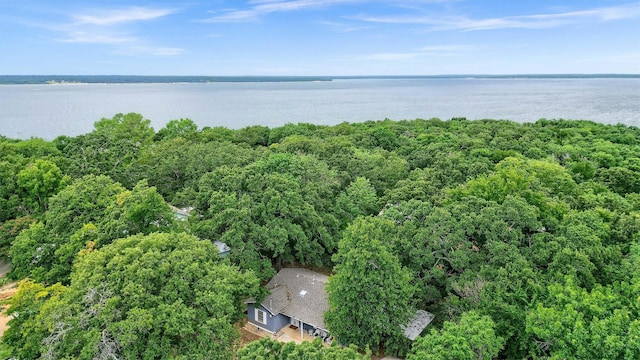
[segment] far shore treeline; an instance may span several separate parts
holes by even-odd
[[[640,78],[640,74],[511,74],[497,75],[475,74],[466,74],[464,75],[393,75],[341,76],[206,76],[172,75],[155,76],[151,75],[0,75],[0,85],[56,84],[75,83],[110,83],[114,84],[131,83],[206,83],[229,82],[295,82],[328,81],[344,79],[466,79],[470,78],[485,79],[561,79],[630,78]]]
[[[410,360],[441,359],[640,359],[640,128],[580,120],[544,120],[521,124],[504,120],[431,119],[370,121],[329,126],[300,123],[278,127],[252,126],[236,130],[220,127],[199,128],[191,119],[171,120],[162,129],[153,129],[143,115],[132,113],[97,120],[93,132],[73,137],[19,140],[0,136],[0,256],[13,265],[8,279],[21,281],[7,311],[12,317],[0,344],[0,356],[24,359],[243,359],[270,358],[369,359],[372,353],[402,356]],[[281,267],[304,266],[329,275],[329,305],[324,321],[342,347],[326,348],[317,343],[283,345],[266,339],[245,346],[236,325],[244,319],[245,299],[265,297],[262,287]],[[102,77],[0,76],[0,83],[92,82],[223,81],[202,77]],[[401,332],[415,308],[434,313],[435,321],[412,343]],[[213,241],[222,241],[232,249],[228,257],[221,258]],[[175,219],[175,207],[192,209],[187,221]],[[335,77],[309,77],[276,81],[321,81]]]

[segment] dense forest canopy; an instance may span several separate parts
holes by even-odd
[[[0,137],[0,255],[13,263],[9,278],[22,281],[8,311],[13,317],[1,345],[8,354],[24,359],[47,358],[204,358],[259,358],[280,359],[305,354],[319,358],[352,359],[370,356],[363,351],[394,353],[412,359],[548,358],[607,359],[640,359],[640,128],[604,125],[588,121],[546,120],[522,124],[501,120],[449,120],[375,121],[327,126],[300,123],[275,128],[252,126],[237,130],[218,127],[200,129],[191,119],[175,119],[156,132],[142,115],[131,113],[97,121],[93,132],[75,137],[19,140]],[[231,326],[242,317],[244,298],[265,295],[259,286],[283,266],[306,266],[331,274],[328,289],[331,308],[325,319],[329,328],[345,346],[351,343],[361,349],[323,350],[319,345],[283,346],[264,340],[237,351],[237,329]],[[397,330],[414,309],[426,310],[436,315],[434,322],[411,344]],[[187,222],[175,220],[170,206],[193,208]],[[211,241],[223,241],[232,248],[229,257],[221,259]]]

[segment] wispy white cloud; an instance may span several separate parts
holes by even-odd
[[[239,22],[252,20],[257,18],[260,13],[253,10],[231,10],[221,15],[216,15],[211,17],[201,21],[203,22]]]
[[[145,21],[152,20],[176,13],[177,9],[161,8],[148,8],[136,6],[132,7],[114,10],[94,10],[89,13],[75,14],[71,16],[80,24],[88,24],[104,26],[140,21]]]
[[[428,46],[418,49],[423,52],[436,52],[455,53],[466,52],[474,50],[478,50],[480,47],[473,45],[464,45],[457,44],[453,45],[442,45]]]
[[[371,26],[353,25],[355,24],[330,21],[323,20],[318,23],[327,27],[337,32],[346,33],[350,32],[366,30],[371,28]]]
[[[128,36],[124,36],[105,34],[101,34],[89,33],[81,31],[69,33],[67,37],[58,39],[57,40],[61,42],[72,43],[79,43],[102,44],[115,44],[130,43],[138,40],[133,37]]]
[[[578,59],[579,62],[590,63],[596,63],[600,64],[605,63],[627,63],[635,66],[635,68],[640,72],[640,52],[636,51],[637,52],[626,52],[614,54],[607,54],[605,55]]]
[[[415,59],[423,57],[432,57],[436,56],[443,57],[450,57],[467,55],[471,52],[482,49],[479,47],[474,45],[454,44],[449,45],[436,45],[423,47],[410,52],[386,52],[367,54],[359,57],[360,60],[379,61],[399,61]]]
[[[122,55],[145,56],[150,56],[167,57],[180,55],[185,53],[185,49],[174,47],[151,46],[143,45],[134,45],[132,46],[124,47],[117,50],[117,54],[118,53]]]
[[[214,16],[204,20],[204,22],[236,22],[254,20],[263,15],[276,12],[282,12],[300,10],[311,8],[316,8],[339,4],[363,2],[363,0],[275,0],[258,0],[248,2],[251,6],[247,9],[235,10],[229,10],[222,14]]]
[[[185,49],[176,47],[155,46],[146,44],[144,40],[135,37],[81,32],[70,33],[66,38],[54,39],[58,42],[80,44],[105,45],[111,45],[112,52],[120,55],[135,56],[152,56],[163,57],[176,56],[185,53]]]
[[[640,3],[633,3],[624,5],[598,8],[576,11],[571,11],[556,13],[512,16],[480,19],[475,19],[464,16],[445,16],[441,17],[433,16],[372,16],[360,15],[351,18],[367,22],[394,24],[415,24],[430,25],[434,29],[439,30],[454,29],[470,31],[515,28],[522,28],[535,29],[550,28],[588,21],[609,21],[627,19],[632,19],[640,17]]]
[[[413,8],[419,5],[423,6],[428,3],[445,3],[460,0],[396,0],[392,2],[381,0],[251,0],[246,3],[250,6],[245,8],[227,9],[217,11],[213,17],[202,20],[204,22],[238,22],[256,20],[262,16],[270,13],[291,11],[320,8],[344,4],[365,3],[382,3],[394,7],[400,7]]]
[[[48,25],[49,31],[56,34],[50,38],[54,41],[72,44],[99,45],[109,46],[108,50],[114,53],[122,55],[167,56],[176,56],[185,52],[183,48],[154,45],[154,41],[140,34],[140,27],[134,26],[139,22],[145,22],[154,20],[174,14],[179,10],[171,8],[144,7],[135,6],[118,9],[98,9],[88,10],[67,14],[67,21]]]
[[[364,55],[358,58],[361,60],[370,61],[397,61],[404,60],[413,59],[421,55],[416,52],[409,52],[405,53],[399,52],[397,53],[376,53]]]

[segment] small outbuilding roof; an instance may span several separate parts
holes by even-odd
[[[431,322],[435,316],[427,311],[421,310],[417,310],[412,318],[407,325],[403,327],[405,337],[413,341],[417,338],[420,334]]]
[[[186,221],[190,215],[190,211],[193,210],[193,207],[179,208],[176,207],[172,205],[169,205],[176,219]]]
[[[215,244],[218,249],[219,253],[225,253],[231,251],[231,249],[226,243],[218,241],[214,241],[213,243]]]

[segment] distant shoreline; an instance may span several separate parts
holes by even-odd
[[[317,82],[339,80],[371,80],[382,79],[386,80],[437,79],[579,79],[618,78],[625,79],[640,78],[640,74],[513,74],[497,75],[468,74],[464,75],[382,75],[360,76],[156,76],[134,75],[0,75],[0,85],[10,85],[81,84],[115,84],[138,83],[208,83],[251,82]]]

